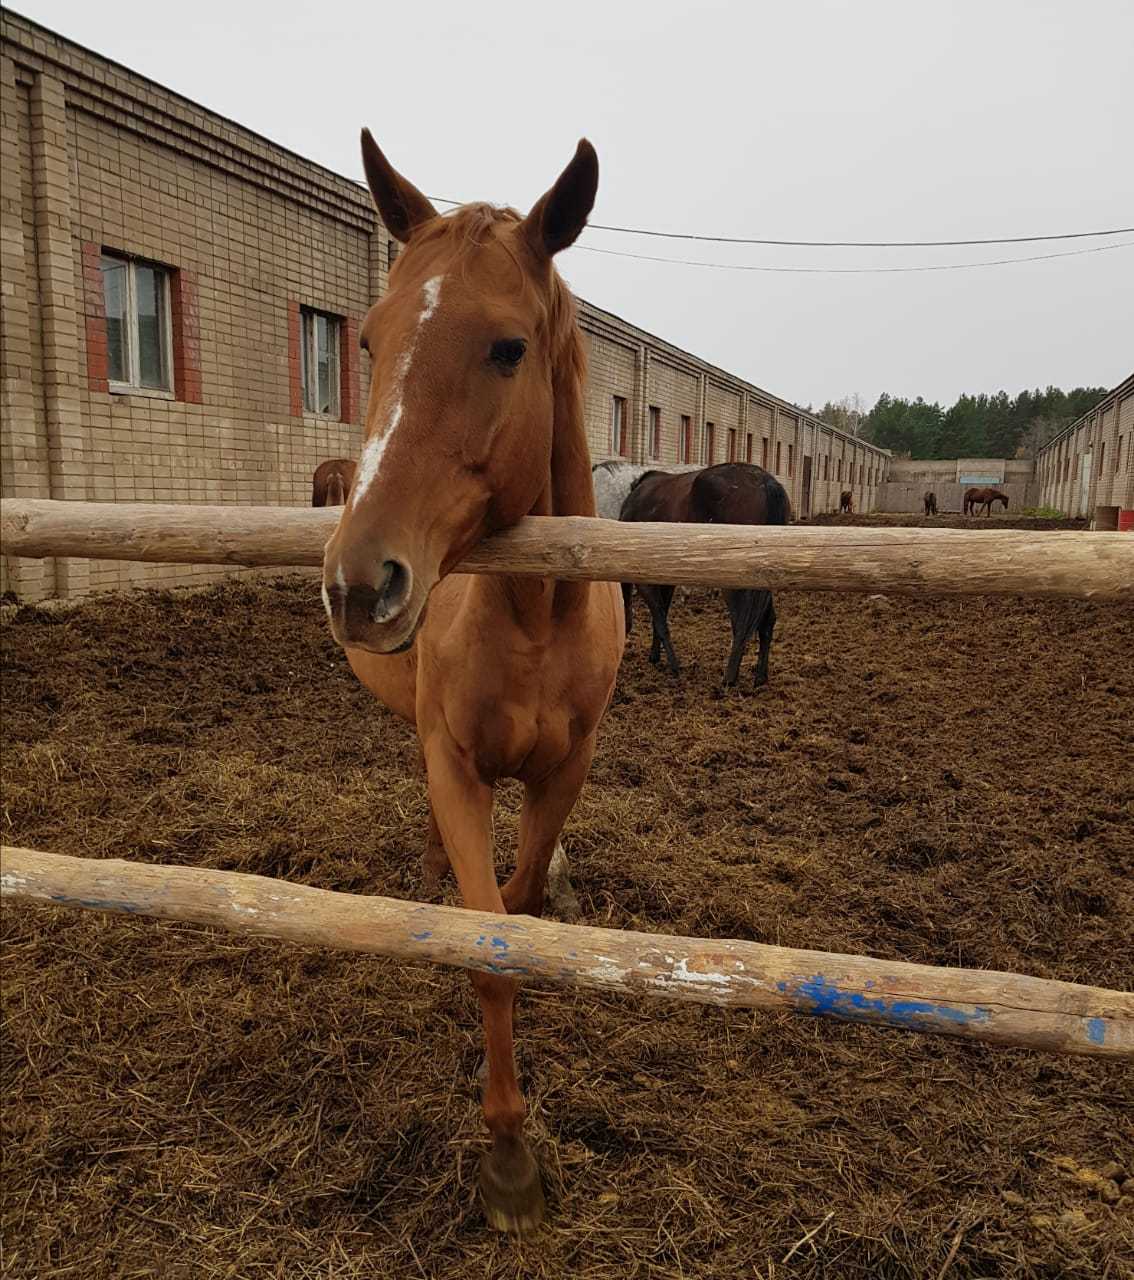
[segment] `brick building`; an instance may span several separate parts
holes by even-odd
[[[1099,528],[1115,527],[1118,509],[1134,510],[1134,377],[1132,373],[1080,419],[1066,428],[1039,451],[1035,463],[1036,483],[1042,505],[1060,510],[1071,516],[1090,516]]]
[[[0,469],[3,495],[68,499],[306,505],[312,472],[321,459],[359,453],[368,373],[356,341],[359,322],[384,289],[396,246],[376,218],[366,189],[6,10],[0,19],[0,90],[2,94],[0,265]],[[857,509],[868,509],[886,468],[887,453],[833,430],[798,408],[585,302],[580,309],[591,363],[585,418],[593,454],[667,463],[750,459],[776,472],[800,514],[836,507],[840,489],[852,488]],[[32,599],[128,586],[207,581],[224,574],[218,568],[69,560],[46,562],[9,559],[0,586]]]

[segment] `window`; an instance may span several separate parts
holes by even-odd
[[[682,414],[680,421],[680,426],[678,444],[678,461],[688,463],[692,461],[692,438],[691,417]]]
[[[777,442],[775,448],[775,474],[778,476],[781,472],[781,442]]]
[[[732,462],[737,462],[737,429],[729,428],[727,432],[727,461]]]
[[[745,457],[745,461],[750,464],[753,462],[754,442],[754,438],[752,433],[747,433],[746,438]]]
[[[1121,434],[1118,438],[1117,446],[1115,456],[1114,471],[1117,475],[1120,469],[1122,452],[1123,437]]]
[[[309,308],[301,308],[301,372],[304,412],[334,418],[339,418],[340,390],[339,360],[340,344],[340,322],[338,318]]]
[[[841,457],[837,462],[837,482],[841,483],[843,479],[843,460]]]
[[[612,399],[611,416],[611,450],[613,454],[620,456],[628,456],[629,443],[626,419],[626,400],[615,395]]]
[[[703,458],[702,460],[705,465],[712,465],[715,454],[715,425],[711,422],[706,422],[703,441]]]
[[[761,466],[766,470],[768,466],[769,450],[769,441],[767,437],[762,437],[761,456]]]
[[[788,449],[788,475],[790,479],[794,474],[794,446],[789,442]]]
[[[172,354],[170,312],[170,271],[149,262],[103,254],[100,260],[107,329],[107,377],[111,390],[119,392],[133,390],[172,391]]]
[[[829,455],[823,457],[823,477],[824,481],[829,481],[830,477],[830,470],[829,465],[830,459]]]
[[[1103,474],[1105,455],[1105,450],[1106,442],[1102,441],[1100,444],[1099,455],[1098,475],[1100,478]]]
[[[649,452],[651,458],[659,459],[661,455],[661,409],[655,406],[649,406]]]

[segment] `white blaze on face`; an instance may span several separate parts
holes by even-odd
[[[360,502],[378,474],[383,455],[392,436],[402,417],[404,389],[422,329],[438,308],[443,276],[428,279],[423,288],[423,306],[407,348],[398,359],[394,380],[389,392],[386,419],[368,440],[362,453],[354,485],[349,498],[352,508]]]

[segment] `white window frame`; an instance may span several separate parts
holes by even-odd
[[[624,454],[623,443],[627,427],[626,418],[626,398],[618,396],[611,396],[611,451],[616,457],[628,456],[628,451]]]
[[[126,380],[108,379],[108,389],[111,393],[173,398],[175,373],[173,357],[171,293],[172,269],[161,263],[112,252],[101,252],[100,263],[105,260],[121,264],[126,270],[126,309],[125,354],[127,373]],[[139,349],[138,316],[135,272],[138,266],[148,267],[159,273],[162,281],[163,309],[162,343],[167,385],[160,387],[143,386],[140,381],[138,353]]]
[[[341,421],[342,397],[342,375],[341,364],[342,318],[336,314],[312,307],[302,306],[300,310],[301,368],[301,389],[304,415],[331,421]],[[331,381],[332,405],[326,412],[316,408],[318,392],[318,354],[316,348],[316,318],[327,320],[330,334],[330,354],[333,360]]]
[[[662,444],[661,407],[650,405],[648,411],[649,440],[648,444],[649,456],[653,459],[657,460],[661,458]]]

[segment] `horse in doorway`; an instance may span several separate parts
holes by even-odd
[[[677,473],[646,471],[633,485],[621,511],[621,520],[759,525],[788,523],[792,513],[787,493],[771,473],[756,465],[744,463],[723,463],[697,471]],[[759,636],[759,652],[754,681],[757,688],[767,682],[769,656],[776,618],[771,591],[742,589],[724,591],[732,627],[733,643],[723,679],[724,686],[736,685],[744,653],[753,632]],[[681,669],[669,635],[668,618],[674,587],[638,584],[637,589],[650,610],[653,630],[649,660],[656,665],[664,648],[671,673],[678,675]]]
[[[924,512],[926,517],[936,516],[938,512],[937,500],[934,491],[930,490],[925,492],[923,500],[924,504]]]
[[[853,514],[853,495],[851,490],[845,490],[841,492],[839,502],[839,514]]]
[[[541,914],[550,859],[591,765],[598,726],[610,700],[625,641],[617,584],[451,573],[476,543],[528,516],[596,515],[583,413],[584,353],[574,300],[552,261],[584,228],[598,187],[598,157],[585,139],[557,181],[526,215],[482,203],[440,217],[426,196],[393,169],[367,130],[361,146],[368,185],[386,229],[405,246],[390,274],[387,294],[367,313],[360,340],[372,359],[365,440],[352,491],[324,555],[323,596],[332,632],[360,681],[391,710],[416,727],[425,761],[433,843],[444,848],[466,907],[484,911]],[[522,1134],[526,1107],[516,1078],[512,1021],[518,981],[506,973],[472,974],[482,1009],[487,1067],[482,1106],[493,1143],[481,1162],[480,1187],[488,1220],[497,1228],[525,1232],[540,1222],[545,1208],[540,1173]],[[493,866],[493,795],[498,778],[515,777],[525,786],[515,873],[501,889]]]
[[[345,504],[354,480],[356,464],[349,459],[340,458],[327,460],[319,464],[314,473],[312,489],[312,507],[339,506]]]
[[[975,487],[967,489],[964,496],[963,513],[967,516],[978,516],[982,507],[986,517],[990,516],[992,506],[998,502],[1002,503],[1006,511],[1009,504],[1008,496],[997,489],[989,487],[983,488]]]

